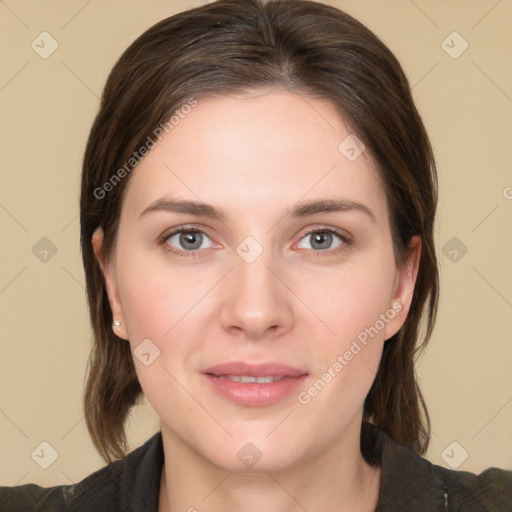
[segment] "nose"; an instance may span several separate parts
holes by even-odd
[[[278,270],[270,255],[265,252],[250,264],[236,254],[234,256],[234,268],[229,274],[224,291],[221,309],[221,323],[223,328],[231,333],[254,341],[276,337],[288,331],[292,328],[294,317],[292,309],[292,293],[287,287],[283,272]]]

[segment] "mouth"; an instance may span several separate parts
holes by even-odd
[[[294,367],[278,363],[252,364],[241,362],[232,362],[208,368],[202,372],[210,387],[218,395],[236,404],[254,407],[260,407],[275,404],[288,397],[299,389],[308,375],[307,371]]]
[[[229,379],[236,382],[249,383],[254,383],[263,384],[277,381],[288,378],[292,378],[293,377],[281,376],[267,376],[257,377],[241,375],[220,375],[208,374],[221,379]]]

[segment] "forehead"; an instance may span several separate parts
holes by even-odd
[[[253,94],[197,98],[197,105],[173,119],[174,123],[133,171],[125,195],[126,208],[140,211],[145,205],[166,193],[219,204],[229,211],[229,205],[255,209],[289,206],[303,198],[308,199],[335,194],[351,200],[365,201],[378,206],[386,199],[368,151],[364,151],[356,158],[361,149],[350,128],[330,102],[286,91],[260,92]]]

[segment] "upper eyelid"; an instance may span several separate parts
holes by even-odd
[[[302,240],[304,237],[317,232],[325,232],[323,231],[329,232],[334,235],[339,237],[344,243],[351,242],[353,238],[353,236],[345,230],[340,228],[337,228],[326,226],[323,227],[313,228],[309,230],[301,236],[300,240]]]
[[[303,237],[313,233],[326,231],[335,234],[339,236],[343,236],[350,237],[348,236],[350,235],[343,230],[344,229],[325,226],[326,227],[313,228],[309,230],[301,236]]]
[[[184,225],[173,228],[163,233],[165,234],[161,236],[169,237],[180,232],[185,231],[195,231],[200,232],[209,236],[209,228],[198,227],[191,225]],[[326,225],[321,225],[323,226],[313,227],[307,230],[302,236],[303,237],[315,232],[324,231],[328,231],[332,232],[336,234],[343,234],[345,233],[348,238],[350,236],[347,231],[341,228],[337,228]]]
[[[181,233],[194,232],[200,233],[207,236],[211,241],[215,243],[212,237],[208,232],[208,231],[202,228],[182,226],[174,229],[172,229],[168,232],[164,233],[160,238],[161,241],[165,242],[171,238]]]
[[[174,228],[165,231],[161,238],[166,239],[170,238],[170,237],[182,232],[187,232],[191,231],[195,232],[199,232],[208,236],[211,238],[211,236],[208,229],[201,228],[194,226],[185,225]]]

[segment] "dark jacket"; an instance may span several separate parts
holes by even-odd
[[[366,460],[373,465],[381,465],[381,478],[379,502],[375,512],[512,512],[512,471],[490,468],[478,475],[469,472],[449,470],[431,463],[419,456],[407,446],[397,443],[381,430],[367,423],[363,423],[361,439],[361,450]],[[76,484],[43,488],[33,484],[0,488],[0,511],[5,512],[29,512],[33,511],[56,512],[64,511],[81,512],[157,512],[160,480],[164,459],[161,431],[144,444],[129,454],[123,460],[116,461],[97,471]]]

